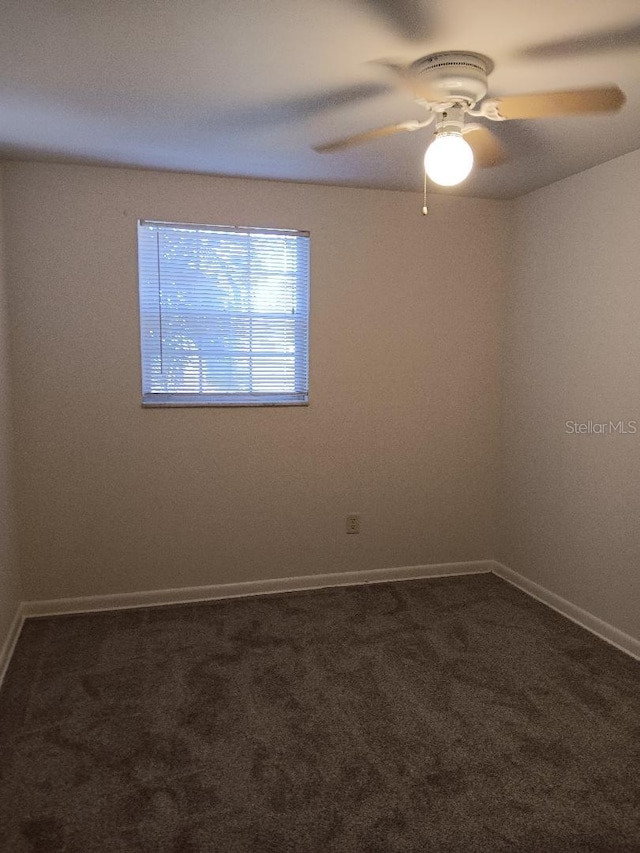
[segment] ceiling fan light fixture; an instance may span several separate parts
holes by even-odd
[[[460,132],[439,132],[426,150],[424,161],[425,172],[432,181],[441,186],[454,186],[465,180],[470,173],[474,163],[473,151]]]

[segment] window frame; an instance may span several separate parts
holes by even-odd
[[[305,230],[271,228],[256,226],[220,225],[145,219],[137,219],[137,238],[138,284],[142,401],[142,408],[162,408],[203,407],[207,408],[309,406],[309,347],[310,325],[310,232]],[[300,238],[305,241],[302,269],[296,263],[295,291],[297,300],[302,291],[301,321],[293,324],[294,348],[293,352],[294,382],[302,375],[303,386],[292,391],[266,392],[183,392],[177,391],[161,392],[145,390],[154,377],[146,370],[153,359],[145,351],[148,320],[148,309],[143,308],[143,255],[140,236],[145,225],[157,229],[158,239],[162,228],[192,232],[227,233],[234,234],[279,236]],[[157,279],[158,297],[154,307],[158,314],[159,341],[162,341],[162,308],[160,256],[158,247],[158,275]],[[148,300],[151,289],[145,285],[145,296]],[[247,318],[251,320],[253,312],[247,311]],[[204,361],[200,354],[200,364]]]

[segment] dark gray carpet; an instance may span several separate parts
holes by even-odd
[[[16,853],[397,853],[638,853],[640,849],[640,665],[492,575],[478,575],[102,614],[30,620],[26,622],[0,698],[0,850]]]

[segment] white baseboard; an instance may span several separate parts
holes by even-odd
[[[333,573],[213,585],[95,596],[24,602],[23,611],[25,617],[60,615],[96,611],[125,609],[176,604],[239,597],[325,588],[469,574],[487,573],[493,570],[493,560],[460,562]]]
[[[0,688],[4,679],[20,633],[24,619],[23,605],[18,605],[7,635],[0,649]]]
[[[156,606],[327,588],[492,572],[634,658],[640,659],[640,641],[630,636],[543,587],[494,560],[472,561],[335,573],[162,590],[24,602],[18,609],[7,637],[0,651],[0,685],[7,668],[25,618]]]
[[[640,641],[625,633],[542,586],[519,574],[501,563],[493,561],[492,572],[577,624],[624,652],[635,658],[640,660]]]

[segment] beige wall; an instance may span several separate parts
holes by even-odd
[[[5,224],[11,315],[19,539],[24,595],[27,599],[108,593],[500,556],[507,565],[633,636],[640,637],[640,487],[640,239],[640,151],[509,203],[435,197],[429,218],[420,217],[418,195],[58,165],[10,164],[4,167]],[[140,217],[300,228],[312,231],[311,404],[308,408],[141,410],[139,383],[135,220]],[[9,534],[7,356],[0,345],[0,495],[3,527],[0,548],[0,642],[15,611],[18,594]],[[569,435],[566,421],[602,423],[638,420],[638,435]],[[498,408],[502,369],[502,536],[497,537]],[[362,534],[344,535],[344,514],[361,512]],[[502,321],[505,325],[502,367],[499,358]]]
[[[499,388],[499,332],[504,270],[502,231],[507,210],[498,202],[436,197],[427,220],[420,215],[420,195],[46,164],[13,164],[8,167],[6,196],[9,225],[21,566],[28,599],[165,588],[305,574],[490,558],[495,553]],[[309,229],[312,237],[311,406],[303,408],[141,410],[140,397],[135,225],[137,217]],[[361,513],[362,534],[346,536],[343,518],[349,510]]]
[[[4,169],[0,165],[0,651],[8,636],[10,627],[16,615],[20,596],[14,546],[14,510],[11,484],[11,422],[9,392],[8,351],[7,340],[8,327],[6,307],[6,289],[4,255],[5,249],[3,236],[4,220],[1,201],[4,182]]]
[[[512,568],[633,636],[640,637],[640,150],[529,195],[515,203],[517,239],[514,245],[512,277],[506,313],[503,414],[504,456],[503,504],[504,542],[500,558]],[[638,420],[638,434],[566,434],[565,421],[602,423]]]

